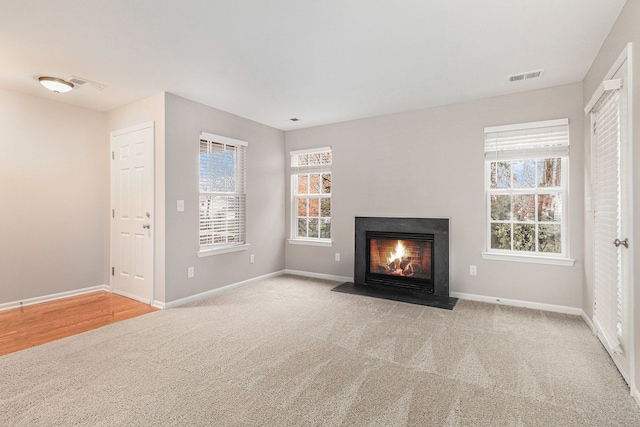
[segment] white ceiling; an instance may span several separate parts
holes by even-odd
[[[164,90],[283,130],[288,130],[452,103],[582,81],[626,0],[176,0],[0,0],[0,87],[105,112]],[[43,75],[65,78],[76,76],[108,86],[101,91],[87,85],[66,94],[51,94],[39,85],[36,78]],[[507,75],[545,68],[542,78],[508,83]]]

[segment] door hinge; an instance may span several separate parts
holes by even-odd
[[[112,272],[111,270],[112,276],[115,276],[115,267],[112,267]]]
[[[115,218],[115,209],[112,209],[112,218]]]
[[[113,151],[112,154],[112,160],[115,160],[115,155]]]

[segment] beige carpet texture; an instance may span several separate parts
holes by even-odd
[[[339,283],[282,275],[239,288],[192,305],[160,311],[30,349],[0,357],[0,426],[507,426],[640,426],[640,410],[609,356],[581,318],[575,316],[461,300],[452,311],[330,291]]]

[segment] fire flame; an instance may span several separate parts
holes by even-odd
[[[405,249],[400,240],[398,240],[398,243],[395,252],[392,252],[389,258],[389,263],[393,262],[395,259],[399,259],[402,260],[402,259],[405,255]]]

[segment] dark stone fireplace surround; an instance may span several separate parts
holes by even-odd
[[[365,277],[367,269],[367,231],[407,233],[415,233],[433,235],[434,240],[433,253],[434,261],[433,284],[434,290],[433,295],[445,297],[449,297],[449,219],[443,218],[407,218],[385,217],[355,217],[355,254],[354,281],[356,285],[367,285]]]

